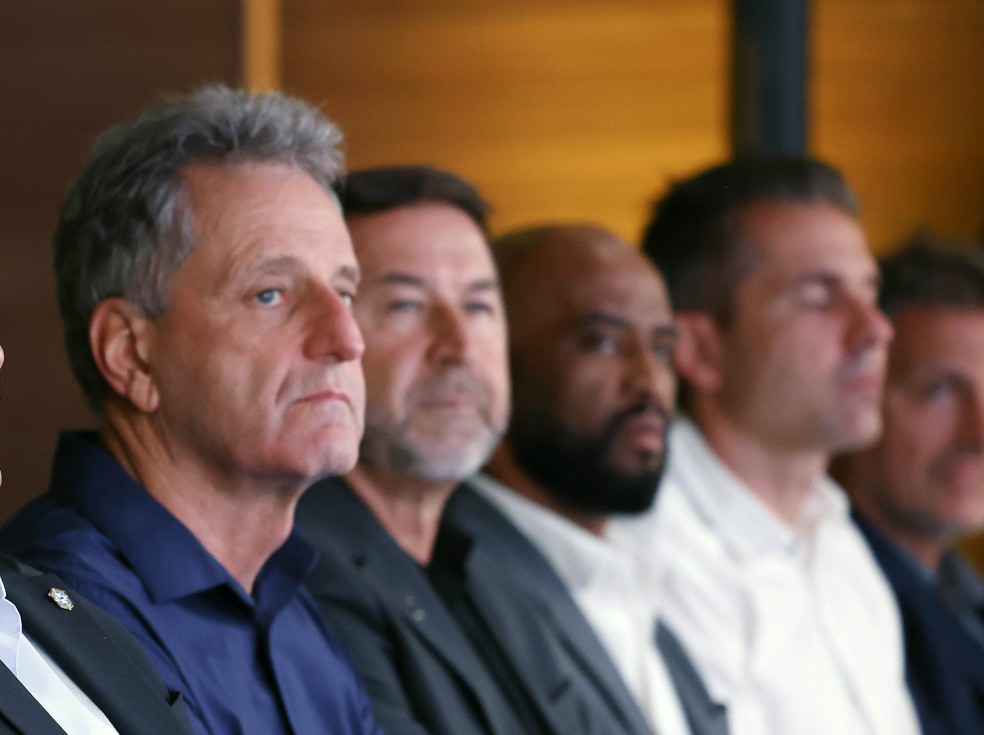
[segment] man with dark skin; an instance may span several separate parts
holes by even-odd
[[[614,513],[641,513],[653,503],[664,461],[667,429],[673,412],[676,383],[670,360],[676,336],[671,307],[660,275],[646,259],[612,233],[594,225],[562,225],[521,230],[496,239],[494,246],[510,328],[510,367],[514,390],[513,419],[505,437],[485,470],[451,501],[445,522],[472,535],[537,602],[550,626],[584,664],[583,676],[593,682],[600,699],[619,702],[618,713],[625,721],[663,733],[725,733],[723,711],[708,699],[694,670],[669,631],[658,627],[657,602],[658,574],[623,545],[608,520]]]

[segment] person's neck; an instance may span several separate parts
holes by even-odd
[[[445,504],[459,482],[453,480],[432,480],[393,472],[359,463],[344,479],[395,541],[415,561],[424,566],[429,565]]]
[[[257,577],[265,563],[286,540],[292,531],[296,502],[308,483],[304,478],[292,478],[276,481],[212,468],[191,450],[179,443],[163,441],[147,421],[107,420],[99,433],[105,448],[144,489],[181,522],[242,587],[246,592],[251,594]]]
[[[554,495],[548,491],[525,472],[517,463],[508,441],[503,441],[485,468],[485,472],[502,484],[541,506],[563,517],[597,537],[603,534],[608,519],[606,515],[579,511],[557,501]]]
[[[915,534],[892,533],[892,529],[882,529],[884,533],[911,556],[926,570],[934,576],[938,573],[943,557],[953,545],[937,538],[922,536]]]
[[[789,447],[776,447],[743,430],[721,417],[710,418],[698,415],[692,416],[705,440],[721,461],[780,519],[791,525],[799,519],[805,502],[825,473],[829,457],[822,449],[804,449]]]
[[[877,502],[870,483],[878,481],[866,472],[867,466],[856,469],[848,459],[837,464],[838,472],[836,477],[845,486],[852,504],[860,516],[905,552],[930,574],[935,575],[938,571],[944,555],[951,549],[956,542],[956,538],[941,538],[939,535],[901,526],[899,522]]]

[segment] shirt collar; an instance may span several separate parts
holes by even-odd
[[[667,474],[679,484],[688,502],[738,558],[751,559],[777,554],[790,555],[801,553],[805,545],[813,542],[820,527],[833,518],[847,518],[848,504],[842,490],[827,476],[822,476],[805,502],[798,522],[793,526],[788,525],[760,500],[755,493],[720,460],[699,429],[688,417],[680,415],[675,421],[670,432]]]
[[[0,582],[0,661],[17,676],[18,670],[18,657],[22,632],[22,622],[19,612],[13,602],[7,599],[6,591],[1,579]]]
[[[626,552],[616,547],[606,528],[606,536],[598,537],[560,515],[532,501],[486,475],[478,475],[470,480],[471,485],[510,519],[546,558],[566,585],[573,591],[585,588],[612,570],[624,568]]]
[[[945,599],[951,600],[959,604],[980,608],[984,607],[984,582],[973,568],[954,549],[943,554],[937,575],[937,582],[940,593]]]
[[[66,432],[59,437],[50,489],[59,501],[75,509],[109,539],[143,582],[151,598],[158,602],[180,599],[221,585],[229,586],[245,604],[252,606],[253,600],[187,528],[130,476],[124,469],[101,445],[95,432]],[[258,576],[254,592],[258,598],[261,590],[275,590],[278,598],[298,587],[316,561],[316,551],[295,532],[269,559]]]

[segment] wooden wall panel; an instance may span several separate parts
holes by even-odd
[[[240,25],[238,0],[173,0],[157,3],[105,0],[95,3],[65,2],[5,2],[0,7],[0,223],[0,341],[7,355],[0,378],[3,387],[0,405],[0,463],[4,480],[0,496],[0,520],[45,488],[57,430],[94,424],[66,362],[55,298],[49,243],[58,205],[95,136],[109,124],[131,115],[167,91],[185,90],[214,79],[239,84]]]
[[[984,3],[979,0],[815,0],[813,24],[813,150],[841,166],[862,196],[863,219],[875,248],[883,251],[919,226],[931,226],[953,237],[968,239],[984,236]]]
[[[548,218],[597,220],[634,239],[640,227],[645,205],[670,176],[677,176],[726,154],[727,7],[723,0],[614,0],[603,2],[540,0],[487,2],[448,0],[346,2],[317,0],[283,0],[283,81],[286,89],[319,103],[346,129],[351,166],[420,161],[446,167],[474,180],[496,207],[496,229]]]

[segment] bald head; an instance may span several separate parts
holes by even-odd
[[[508,234],[493,242],[510,329],[510,365],[514,387],[513,421],[506,440],[519,467],[556,499],[581,512],[631,512],[644,510],[651,502],[665,451],[665,431],[674,403],[675,380],[669,364],[675,335],[666,289],[659,274],[647,259],[611,232],[591,225],[537,227]]]

